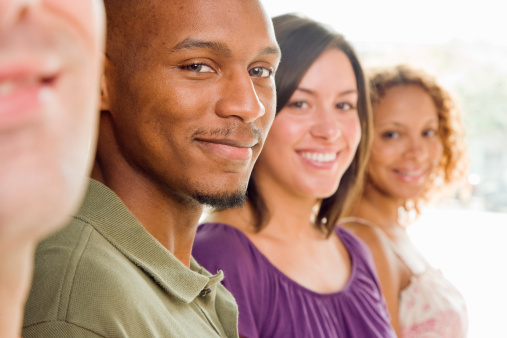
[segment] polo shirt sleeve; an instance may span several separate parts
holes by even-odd
[[[261,335],[262,325],[266,311],[262,311],[266,294],[263,290],[262,273],[249,241],[239,230],[220,224],[203,224],[198,230],[193,250],[193,257],[210,272],[215,273],[219,270],[223,270],[225,278],[222,283],[234,296],[238,305],[239,317],[238,326],[240,337],[255,338]]]
[[[104,337],[86,328],[77,325],[72,323],[61,321],[51,321],[36,324],[23,328],[22,336],[28,338],[32,337],[63,338],[73,337],[74,338],[91,338]]]

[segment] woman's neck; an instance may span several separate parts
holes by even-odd
[[[355,216],[356,216],[372,221],[380,227],[386,230],[396,227],[399,227],[398,212],[399,208],[403,206],[403,200],[394,198],[385,194],[385,193],[381,191],[370,183],[366,183],[362,198],[359,203]]]
[[[304,239],[309,239],[315,237],[320,239],[326,235],[311,224],[312,212],[318,200],[314,198],[310,198],[296,195],[284,190],[272,186],[268,189],[259,184],[259,190],[268,209],[267,222],[259,232],[255,226],[255,218],[253,213],[251,204],[247,203],[241,208],[229,209],[211,214],[206,219],[207,222],[220,222],[228,224],[238,228],[248,234],[257,236],[268,237],[274,240],[289,241]]]

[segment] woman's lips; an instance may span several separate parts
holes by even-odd
[[[393,169],[393,173],[400,179],[405,182],[410,183],[420,183],[426,176],[427,169],[422,168],[424,169],[412,169],[410,170],[406,169],[402,170],[398,169]]]
[[[325,151],[318,151],[320,152],[312,151],[298,151],[299,156],[303,159],[304,162],[316,168],[323,169],[328,169],[333,167],[337,160],[339,152]]]

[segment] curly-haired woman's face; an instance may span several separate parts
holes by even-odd
[[[391,87],[386,94],[374,108],[374,138],[369,162],[368,173],[370,182],[382,193],[393,198],[406,199],[418,198],[424,192],[432,174],[437,168],[443,153],[443,147],[439,134],[439,124],[437,110],[432,98],[421,88],[415,85]]]

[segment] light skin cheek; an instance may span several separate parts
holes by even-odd
[[[359,118],[357,115],[343,116],[339,118],[338,122],[339,128],[343,135],[347,141],[350,148],[356,148],[360,142],[361,134],[361,130]]]
[[[301,133],[301,130],[305,127],[303,127],[302,123],[292,116],[291,116],[289,112],[282,112],[276,117],[269,134],[273,141],[281,144],[295,141]]]
[[[104,7],[100,0],[82,0],[78,1],[58,0],[44,0],[45,5],[67,21],[79,31],[87,41],[90,44],[94,47],[94,51],[103,44],[103,37],[105,29],[105,18]]]
[[[305,124],[290,115],[290,113],[281,111],[276,118],[270,131],[269,132],[268,137],[260,156],[261,161],[267,161],[277,163],[282,157],[286,163],[291,160],[294,147],[301,139],[305,129]]]

